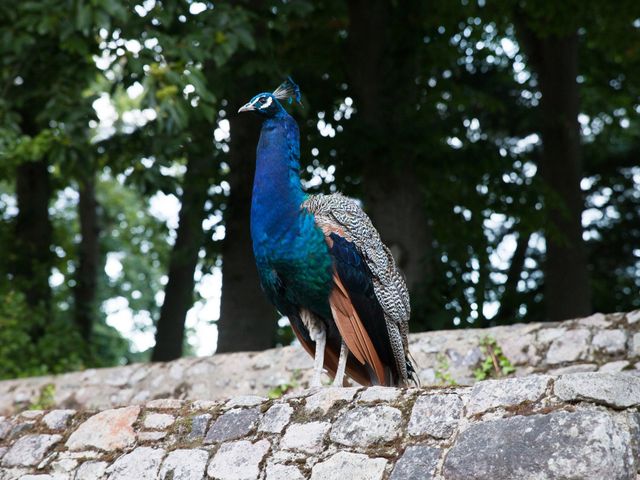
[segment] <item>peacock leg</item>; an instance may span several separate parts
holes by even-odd
[[[315,342],[316,347],[314,361],[314,371],[310,386],[313,387],[317,387],[321,386],[321,378],[324,362],[324,354],[326,342],[326,333],[323,325],[318,325],[314,332],[312,332],[313,338],[312,338]]]
[[[344,377],[347,359],[349,353],[345,342],[341,340],[341,346],[339,360],[337,369],[333,384],[334,387],[342,387],[344,383]]]

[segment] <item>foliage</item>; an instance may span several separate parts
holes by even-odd
[[[482,338],[479,346],[484,356],[480,362],[480,366],[474,370],[474,377],[479,381],[489,378],[497,378],[507,376],[516,371],[509,360],[503,353],[502,349],[497,343],[496,339],[490,336],[486,336]]]
[[[44,0],[0,4],[0,247],[5,254],[0,259],[0,378],[57,372],[83,367],[121,364],[145,357],[106,321],[110,306],[118,302],[133,312],[137,330],[154,330],[176,231],[149,209],[154,198],[182,196],[187,161],[197,155],[210,161],[210,189],[203,223],[207,237],[200,251],[197,277],[222,264],[220,242],[226,219],[230,173],[229,140],[220,129],[236,110],[236,97],[253,95],[246,85],[276,86],[285,74],[292,74],[302,87],[304,107],[293,110],[300,124],[304,175],[312,192],[338,190],[362,198],[366,171],[401,172],[411,165],[422,196],[423,215],[432,237],[425,247],[424,279],[412,292],[412,329],[421,330],[545,320],[544,295],[545,232],[549,208],[557,201],[539,176],[538,166],[541,153],[538,79],[522,47],[517,25],[524,14],[531,28],[546,36],[578,31],[580,46],[580,124],[582,140],[585,243],[588,250],[594,310],[608,312],[640,308],[640,203],[637,152],[639,138],[640,11],[637,2],[532,2],[521,0],[491,2],[387,3],[385,50],[389,65],[379,65],[387,135],[374,135],[362,121],[347,63],[353,12],[347,2],[319,1],[216,2],[97,0],[93,2]],[[54,230],[48,275],[53,289],[53,316],[48,324],[43,313],[27,306],[10,266],[20,247],[15,235],[15,195],[17,167],[38,160],[46,163],[51,181],[48,206]],[[97,289],[91,342],[85,345],[72,321],[81,242],[77,192],[87,179],[95,179],[98,223],[100,227]],[[478,376],[507,375],[512,367],[491,338],[482,342],[485,355]],[[436,376],[441,383],[452,383],[445,356],[439,358]],[[511,255],[515,241],[524,242],[524,258],[519,269]],[[292,341],[291,329],[278,331],[281,343]],[[99,119],[94,106],[99,106],[112,117]],[[103,271],[106,264],[119,266],[117,273]]]
[[[55,384],[45,384],[41,389],[38,398],[34,400],[29,406],[29,410],[43,410],[50,409],[55,406],[55,402],[54,398],[55,392]]]
[[[449,370],[450,366],[447,357],[443,353],[438,353],[437,358],[437,365],[435,371],[435,377],[439,384],[444,385],[448,385],[453,386],[457,385],[457,384]]]
[[[78,348],[81,342],[77,334],[64,322],[58,319],[48,327],[44,335],[34,344],[31,339],[30,329],[34,328],[33,320],[21,294],[10,289],[5,289],[0,300],[0,379],[42,375],[50,373],[59,373],[80,368],[83,364]]]
[[[287,382],[278,385],[273,388],[269,391],[267,395],[269,399],[276,399],[280,398],[291,390],[296,389],[299,385],[299,381],[301,377],[301,373],[299,369],[295,369],[292,374],[291,379]]]

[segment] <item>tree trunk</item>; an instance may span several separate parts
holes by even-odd
[[[198,254],[204,239],[202,225],[205,203],[208,195],[211,161],[209,157],[201,153],[189,155],[184,181],[176,240],[171,255],[165,297],[156,327],[155,344],[151,361],[169,361],[180,357],[183,351],[184,327],[187,313],[193,304],[194,274],[198,259]]]
[[[76,272],[76,286],[74,291],[75,301],[75,319],[76,325],[87,345],[90,341],[96,313],[96,297],[98,277],[100,266],[100,246],[99,242],[100,230],[98,215],[98,205],[95,194],[95,180],[92,173],[81,182],[79,190],[79,207],[78,205],[81,236],[78,252],[78,268]]]
[[[247,351],[267,349],[275,345],[277,322],[274,307],[270,305],[261,289],[253,255],[249,224],[253,177],[255,170],[256,146],[259,133],[257,120],[248,115],[232,117],[231,124],[230,165],[231,165],[230,192],[225,213],[225,237],[222,251],[223,257],[223,281],[220,319],[218,323],[218,343],[217,352]]]
[[[519,305],[518,298],[517,286],[523,272],[530,235],[521,233],[518,238],[516,245],[507,274],[507,279],[504,285],[504,290],[500,300],[500,307],[496,315],[489,321],[487,326],[514,324]]]
[[[548,225],[545,230],[546,246],[545,281],[545,301],[548,319],[554,321],[589,315],[592,309],[586,252],[582,236],[581,215],[585,205],[580,188],[582,169],[579,126],[577,119],[579,111],[579,92],[576,80],[578,73],[578,37],[576,33],[565,36],[538,36],[525,27],[521,27],[532,63],[537,70],[542,98],[540,106],[541,118],[541,130],[543,149],[540,162],[540,173],[550,192],[546,199],[546,206],[548,210]]]
[[[409,99],[415,86],[410,75],[403,79],[403,84],[388,85],[389,79],[395,77],[397,68],[405,68],[391,62],[388,44],[390,16],[399,11],[386,0],[349,0],[349,30],[346,69],[355,101],[357,114],[352,121],[359,123],[359,131],[368,138],[361,138],[362,148],[352,150],[357,167],[363,174],[365,208],[379,232],[383,241],[391,248],[395,258],[405,275],[409,289],[413,290],[428,274],[427,254],[431,244],[431,234],[424,206],[423,194],[413,172],[417,160],[395,149],[392,142],[396,135],[395,128],[404,128],[395,122],[389,122],[387,112],[392,111],[391,105],[399,99],[395,95]],[[410,63],[414,58],[402,59]]]
[[[17,287],[25,294],[26,302],[36,313],[33,318],[39,320],[31,330],[32,340],[37,340],[43,333],[51,318],[51,289],[49,283],[52,261],[51,245],[52,239],[52,228],[48,211],[50,194],[50,178],[47,161],[42,160],[34,162],[25,162],[17,168],[16,192],[18,211],[15,223],[15,249],[13,267],[13,272]]]

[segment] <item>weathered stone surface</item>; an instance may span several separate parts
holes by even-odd
[[[640,310],[636,310],[626,314],[626,319],[628,324],[633,324],[639,321],[640,321]]]
[[[545,375],[534,375],[529,377],[519,378],[513,378],[501,380],[488,380],[480,382],[474,385],[471,394],[467,407],[467,414],[475,414],[484,412],[499,407],[508,407],[517,405],[526,402],[534,402],[543,396],[550,382],[550,377]]]
[[[51,463],[50,467],[52,472],[57,473],[68,473],[76,469],[78,465],[78,461],[74,459],[68,458],[62,458]]]
[[[640,377],[623,373],[610,374],[610,373],[600,373],[580,373],[560,376],[555,382],[554,393],[561,399],[566,401],[581,400],[588,400],[619,408],[626,408],[632,406],[640,405]]]
[[[160,413],[150,413],[145,416],[143,424],[145,428],[152,429],[162,429],[166,428],[171,425],[175,422],[175,418],[173,415]]]
[[[299,450],[308,453],[317,453],[322,449],[324,437],[332,425],[327,422],[310,422],[302,424],[293,424],[288,427],[280,443],[281,448],[289,450]]]
[[[191,426],[191,430],[187,437],[187,440],[192,441],[202,439],[205,435],[208,424],[212,417],[212,415],[207,413],[203,413],[205,414],[195,415],[192,419]]]
[[[76,411],[67,409],[68,410],[53,410],[45,415],[43,418],[43,422],[46,424],[49,429],[54,430],[60,430],[66,428],[67,425],[72,416],[75,415]]]
[[[102,478],[105,473],[109,463],[102,461],[89,461],[81,464],[78,468],[76,472],[75,480],[98,480]]]
[[[312,470],[311,480],[380,480],[382,479],[387,461],[382,458],[371,458],[366,455],[347,452],[338,452],[326,460],[315,465]]]
[[[145,431],[137,433],[138,441],[141,442],[146,442],[162,440],[166,437],[167,433],[166,431]]]
[[[596,327],[599,329],[604,329],[611,325],[607,317],[601,313],[596,313],[591,316],[579,319],[578,322],[581,326]]]
[[[305,480],[305,478],[297,467],[292,465],[272,464],[268,464],[266,470],[266,480]]]
[[[160,409],[158,410],[167,409],[179,409],[185,403],[183,400],[170,398],[160,398],[147,402],[147,407],[153,409]]]
[[[428,435],[436,438],[447,438],[451,436],[458,422],[462,412],[463,403],[459,396],[454,394],[444,394],[440,395],[427,395],[421,396],[416,400],[408,426],[409,435],[416,436]]]
[[[41,410],[27,410],[20,413],[18,417],[23,418],[29,420],[37,419],[41,417],[42,416],[44,412]]]
[[[600,372],[616,373],[621,371],[630,366],[630,362],[627,360],[616,361],[607,363],[601,366],[598,370]]]
[[[611,354],[620,353],[626,351],[627,333],[623,330],[616,330],[610,329],[608,330],[603,330],[596,333],[593,338],[593,346],[597,349],[606,353]]]
[[[311,357],[298,345],[254,353],[221,354],[210,358],[187,358],[172,362],[148,365],[138,364],[106,369],[90,369],[61,375],[19,380],[0,381],[0,415],[12,415],[37,400],[43,386],[51,384],[55,389],[54,399],[57,409],[72,405],[79,410],[104,409],[148,402],[147,408],[161,410],[178,409],[186,402],[166,397],[177,396],[191,400],[203,399],[220,400],[217,405],[209,401],[205,402],[216,408],[239,401],[244,405],[266,395],[274,387],[290,382],[296,369],[300,371],[300,377],[295,373],[299,386],[285,396],[285,400],[297,396],[308,396],[315,392],[302,392],[310,378]],[[443,354],[448,362],[447,373],[459,384],[475,383],[473,372],[481,355],[478,347],[483,336],[494,338],[505,354],[517,368],[516,375],[521,376],[534,366],[537,372],[546,373],[553,367],[568,367],[576,363],[593,365],[592,370],[598,370],[603,363],[628,359],[630,354],[634,364],[640,356],[640,345],[636,349],[631,338],[638,333],[637,311],[626,314],[599,314],[585,319],[554,323],[518,325],[485,329],[472,329],[418,333],[410,335],[411,350],[420,368],[418,373],[423,385],[438,383],[435,373]],[[608,353],[592,345],[589,339],[598,335],[600,330],[625,330],[632,353],[614,348],[617,353]],[[550,363],[539,358],[548,354]]]
[[[369,407],[358,407],[344,413],[335,421],[330,436],[333,441],[340,444],[350,446],[366,447],[375,444],[381,444],[395,440],[401,433],[400,428],[402,421],[402,415],[399,409],[384,405]]]
[[[400,396],[400,392],[398,389],[394,388],[378,386],[375,386],[365,389],[360,393],[359,400],[366,403],[373,402],[379,402],[381,401],[388,402],[392,401],[396,399]]]
[[[270,448],[270,444],[267,440],[263,440],[253,443],[242,440],[233,442],[226,443],[220,446],[209,466],[206,473],[211,477],[221,480],[254,480],[258,478],[260,471],[259,466],[265,456]]]
[[[262,432],[277,433],[281,433],[283,429],[289,422],[293,409],[289,404],[273,404],[262,417],[259,425],[258,430]]]
[[[254,430],[260,415],[259,409],[252,409],[236,409],[228,411],[217,419],[211,427],[208,432],[205,439],[205,443],[214,443],[237,439],[247,435]]]
[[[352,400],[358,391],[358,388],[342,388],[331,387],[322,389],[307,398],[305,408],[310,412],[317,410],[319,410],[323,413],[327,413],[329,409],[339,402],[347,402]]]
[[[2,440],[7,437],[10,433],[13,427],[12,423],[4,417],[0,417],[0,440]]]
[[[389,480],[430,480],[432,479],[442,451],[443,450],[426,445],[414,445],[407,448],[394,467]]]
[[[27,434],[17,440],[5,454],[2,459],[2,465],[6,467],[23,466],[35,466],[43,459],[48,450],[62,439],[61,435],[33,434]]]
[[[56,385],[55,401],[79,409],[76,415],[55,426],[57,413],[31,411],[0,418],[0,480],[31,478],[54,480],[105,480],[112,478],[139,478],[140,456],[152,464],[146,475],[165,480],[182,476],[216,480],[202,471],[207,467],[227,478],[245,477],[266,480],[339,477],[343,479],[372,476],[385,479],[414,478],[456,480],[448,475],[453,472],[460,478],[501,480],[500,471],[515,479],[590,479],[606,471],[606,480],[620,479],[619,461],[628,480],[634,479],[640,460],[640,431],[637,398],[640,378],[640,358],[634,351],[640,323],[628,324],[623,313],[553,324],[519,325],[482,330],[417,334],[411,337],[411,346],[424,380],[425,371],[445,370],[456,380],[465,382],[478,359],[478,345],[483,337],[490,334],[505,351],[514,351],[520,363],[513,378],[480,383],[473,387],[453,386],[442,388],[298,389],[277,400],[257,401],[272,385],[290,381],[294,371],[272,367],[273,351],[250,354],[225,355],[152,365],[88,371],[56,377],[0,382],[0,411],[27,407],[47,383]],[[94,412],[85,410],[89,404],[105,409],[114,402],[135,402],[161,395],[174,395],[189,398],[193,395],[220,400],[176,401],[165,399],[144,404],[128,425],[131,441],[116,447],[98,448],[85,441],[74,451],[62,442],[88,436],[86,429]],[[30,435],[60,434],[61,440],[47,450],[36,465],[3,466],[3,456]],[[590,332],[586,350],[581,347],[576,360],[549,365],[544,359],[549,349],[579,329]],[[551,367],[560,373],[583,368],[595,371],[588,376],[529,377],[532,372],[549,372]],[[462,453],[476,457],[481,467],[465,465],[473,474],[456,469],[454,459]],[[201,445],[208,430],[213,438],[246,434],[247,438]],[[240,363],[260,356],[260,377],[244,376],[254,368]],[[224,459],[238,442],[233,457],[251,457],[249,463],[237,458],[238,468]],[[248,396],[220,399],[219,392],[237,392],[246,387]],[[615,346],[618,329],[627,336],[624,352]],[[93,430],[105,432],[114,422],[94,422]],[[225,418],[230,431],[212,429],[219,418]],[[157,461],[142,454],[146,449],[160,451]],[[248,410],[255,410],[255,421],[245,418]],[[283,356],[296,349],[283,348],[277,352]],[[370,468],[383,461],[382,473]],[[384,413],[398,411],[399,421]],[[230,420],[240,411],[239,426]],[[446,356],[448,368],[436,362]],[[622,374],[601,373],[625,368]],[[485,451],[472,443],[489,444]],[[606,336],[597,337],[604,328]]]
[[[524,480],[551,480],[555,479],[578,480],[627,480],[633,478],[629,433],[614,422],[609,414],[597,411],[583,411],[572,413],[560,411],[544,415],[519,416],[483,422],[472,426],[462,433],[446,457],[444,464],[444,477],[448,480],[503,480],[516,478]]]
[[[21,475],[18,480],[69,480],[69,475],[60,473],[55,473],[51,474],[33,474]]]
[[[229,409],[239,407],[251,407],[259,405],[263,403],[267,398],[255,395],[241,395],[231,399],[225,404],[225,408]]]
[[[136,421],[140,411],[140,406],[132,406],[123,408],[107,410],[99,413],[91,417],[87,420],[74,432],[70,436],[66,443],[67,448],[71,450],[80,450],[92,447],[108,451],[125,448],[134,444],[135,440],[135,435],[132,425]]]
[[[591,335],[590,331],[585,329],[576,329],[566,331],[552,342],[547,353],[546,360],[548,364],[557,364],[565,362],[571,362],[580,359],[586,358],[589,350],[589,339]]]
[[[159,480],[202,480],[209,455],[207,451],[199,449],[184,449],[182,450],[175,450],[169,453],[163,462],[160,471]]]
[[[631,345],[631,354],[634,356],[640,356],[640,332],[633,334]]]
[[[107,480],[155,480],[162,460],[165,454],[165,450],[149,447],[137,447],[133,451],[118,458],[106,471],[109,475]]]
[[[585,364],[582,363],[570,365],[566,367],[562,367],[550,369],[548,373],[555,375],[560,375],[573,373],[588,372],[594,372],[598,370],[598,365],[593,363]]]

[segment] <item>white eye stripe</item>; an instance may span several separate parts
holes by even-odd
[[[269,107],[272,103],[272,98],[268,96],[266,102],[259,107],[260,109],[264,109]]]

